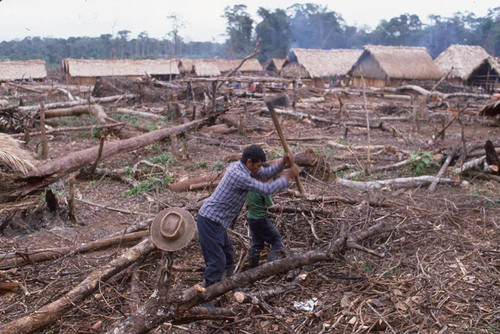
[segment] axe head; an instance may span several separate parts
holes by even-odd
[[[291,105],[290,100],[287,94],[285,93],[283,94],[278,96],[271,99],[265,101],[265,103],[268,108],[281,107],[288,107]]]

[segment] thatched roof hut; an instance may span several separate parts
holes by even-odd
[[[448,80],[462,85],[467,79],[473,70],[475,68],[480,65],[483,61],[490,56],[481,46],[465,45],[459,45],[455,44],[450,46],[440,54],[436,58],[434,61],[441,70],[444,75],[447,75]]]
[[[0,82],[12,80],[27,80],[25,79],[41,80],[46,79],[47,73],[44,60],[27,60],[25,61],[0,61]]]
[[[277,58],[272,58],[270,62],[266,67],[266,71],[272,72],[276,72],[277,73],[281,70],[283,65],[285,61],[285,59]]]
[[[283,77],[294,78],[308,78],[313,79],[329,78],[331,76],[344,76],[356,61],[362,53],[362,50],[344,49],[333,49],[329,50],[313,49],[307,49],[295,48],[290,51],[281,69],[280,73]]]
[[[62,69],[64,74],[71,80],[78,83],[84,83],[93,84],[96,77],[107,77],[118,76],[127,77],[133,79],[139,78],[145,75],[167,79],[170,77],[174,77],[179,74],[178,60],[170,59],[146,60],[98,60],[76,59],[67,58],[62,61]]]
[[[442,76],[442,72],[432,59],[425,47],[387,46],[382,46],[366,45],[362,54],[349,72],[349,74],[353,77],[354,85],[362,86],[362,78],[368,86],[382,87],[387,86],[394,86],[409,82],[418,82],[439,80]]]
[[[179,69],[181,74],[185,76],[208,77],[216,77],[222,75],[215,63],[205,60],[180,59],[179,63]]]
[[[487,92],[492,93],[496,90],[500,89],[500,58],[495,59],[495,58],[490,56],[482,61],[479,65],[474,68],[470,74],[467,79],[467,84],[470,86],[479,86]]]
[[[221,73],[225,74],[231,71],[240,64],[242,60],[235,59],[231,60],[223,59],[211,59],[205,61],[212,63],[216,65]],[[263,72],[263,67],[257,59],[247,59],[243,64],[237,71],[243,74],[248,73],[253,73],[255,74]]]

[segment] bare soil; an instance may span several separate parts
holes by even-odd
[[[483,178],[480,173],[446,176],[458,180],[456,185],[438,185],[433,193],[427,187],[379,190],[366,192],[335,185],[335,177],[342,177],[346,169],[320,177],[307,169],[301,179],[308,195],[315,198],[337,196],[354,202],[308,200],[283,192],[274,195],[274,201],[282,206],[302,209],[304,213],[273,213],[271,217],[282,235],[284,244],[293,254],[327,246],[338,235],[342,224],[349,231],[361,230],[384,220],[393,225],[393,229],[369,240],[362,246],[384,256],[380,257],[358,250],[350,250],[337,256],[335,260],[301,269],[308,276],[303,283],[285,294],[254,304],[238,304],[229,293],[217,300],[218,306],[232,310],[235,315],[159,326],[152,333],[355,333],[500,333],[500,194],[498,181]],[[341,95],[348,117],[340,118],[338,98],[327,93],[325,102],[310,103],[296,110],[330,120],[326,123],[282,116],[281,123],[292,151],[300,152],[310,147],[327,161],[332,170],[346,164],[351,166],[348,171],[360,171],[367,161],[367,151],[336,148],[327,145],[329,140],[351,146],[382,145],[396,149],[370,149],[371,167],[389,165],[409,158],[413,154],[447,154],[455,147],[483,145],[486,140],[500,139],[500,128],[492,122],[486,124],[476,116],[464,114],[447,129],[443,140],[432,138],[454,114],[444,113],[440,116],[427,108],[419,121],[411,121],[411,102],[370,96]],[[77,175],[77,224],[68,220],[65,201],[68,190],[67,177],[51,186],[61,203],[57,213],[48,212],[43,193],[33,194],[16,202],[0,205],[0,215],[3,219],[16,210],[15,216],[0,236],[0,261],[5,254],[77,245],[106,237],[114,233],[124,233],[130,225],[153,218],[162,208],[194,204],[209,196],[212,190],[176,193],[163,189],[160,183],[146,191],[129,194],[132,186],[106,175],[97,174],[93,177]],[[4,324],[30,313],[62,296],[94,270],[120,255],[130,244],[122,244],[97,252],[67,255],[57,259],[0,271],[0,282],[18,282],[23,286],[15,291],[0,291],[0,323]],[[153,178],[174,181],[221,171],[229,164],[225,157],[241,154],[242,149],[251,144],[261,144],[270,159],[281,156],[282,148],[270,118],[261,112],[262,105],[252,104],[247,119],[247,131],[222,134],[187,133],[179,139],[187,143],[188,155],[161,161],[167,172],[141,165],[135,175],[136,180],[145,183]],[[133,301],[130,284],[133,271],[138,272],[140,279],[139,304],[143,304],[154,290],[162,251],[157,250],[144,261],[100,286],[99,290],[52,325],[34,333],[103,333],[131,313]],[[197,239],[175,254],[175,264],[191,270],[175,271],[175,289],[183,289],[201,282],[204,264]],[[133,167],[139,160],[155,158],[171,151],[170,141],[162,141],[148,147],[100,161],[99,167],[110,169]],[[90,131],[50,136],[48,160],[96,145],[97,139],[90,139]],[[355,178],[360,181],[438,174],[439,165],[416,163],[409,166]],[[243,211],[232,235],[238,271],[244,270],[250,239]],[[263,291],[287,284],[297,273],[282,276],[274,276],[242,288],[243,292]],[[378,129],[367,129],[344,124],[364,123],[365,107],[369,110],[372,123],[383,117],[393,116],[395,120],[382,122],[398,131],[392,133]],[[226,114],[237,119],[243,110],[241,100],[230,107]],[[323,92],[305,88],[298,92],[298,98],[321,96]],[[91,118],[82,117],[63,120],[75,126],[91,124]],[[382,103],[401,111],[388,115],[376,110]],[[151,120],[141,117],[127,120],[141,126],[151,125]],[[129,106],[143,110],[166,107],[152,104]],[[33,139],[26,147],[33,152],[37,151],[38,139]],[[171,126],[183,120],[165,120],[159,126]],[[116,119],[121,117],[105,106],[107,113]],[[463,107],[467,101],[457,100],[454,105]],[[306,302],[311,303],[311,308],[303,309]]]

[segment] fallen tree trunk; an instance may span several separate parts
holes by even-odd
[[[13,200],[17,198],[28,194],[42,187],[52,183],[68,174],[88,165],[96,160],[99,149],[99,145],[64,156],[39,165],[35,171],[14,180],[15,187],[3,187],[0,191],[0,203]],[[169,137],[174,134],[180,134],[186,131],[197,128],[219,115],[212,115],[201,119],[189,122],[175,127],[162,129],[147,133],[139,136],[124,140],[111,142],[105,144],[102,151],[102,160],[104,160],[118,154],[138,149]]]
[[[145,237],[149,234],[147,231],[141,231],[127,234],[125,235],[101,239],[93,242],[86,243],[76,247],[65,247],[49,249],[29,251],[30,252],[18,252],[0,255],[0,269],[7,269],[19,266],[55,259],[71,253],[74,254],[94,251],[112,246],[121,243],[125,243],[141,239]]]
[[[338,178],[335,181],[336,184],[342,185],[350,188],[354,188],[360,190],[365,191],[384,188],[388,187],[392,189],[409,188],[415,188],[421,186],[425,186],[430,185],[434,180],[435,182],[436,177],[427,175],[425,176],[402,178],[390,179],[386,180],[368,181],[364,182],[360,181],[354,181]],[[447,178],[439,178],[437,183],[457,184],[461,183]]]
[[[492,97],[487,94],[463,93],[453,93],[447,94],[435,91],[429,91],[419,86],[415,85],[404,85],[397,88],[385,87],[379,90],[383,91],[398,92],[396,93],[403,92],[411,91],[425,96],[434,95],[432,94],[438,95],[441,99],[446,99],[454,97],[471,97],[478,98],[489,99]]]
[[[65,102],[61,102],[49,103],[45,104],[45,109],[65,108],[74,106],[78,106],[82,105],[89,104],[89,100],[76,100],[78,101]],[[98,103],[104,103],[118,101],[124,99],[130,99],[136,97],[135,95],[131,94],[125,94],[123,95],[118,95],[99,98],[95,98],[91,97],[90,102],[91,104]],[[16,108],[21,111],[36,112],[40,111],[41,105],[36,105],[34,106],[21,106]]]
[[[117,123],[105,125],[98,125],[75,127],[56,128],[56,129],[46,131],[45,133],[48,135],[52,135],[70,132],[87,131],[91,129],[104,129],[118,127],[123,127],[127,125],[127,123],[123,122],[119,123]],[[11,137],[18,138],[22,138],[26,134],[23,133],[19,134],[11,135]],[[41,131],[38,131],[34,132],[29,132],[30,137],[31,136],[36,136],[41,134]]]
[[[361,241],[387,230],[386,223],[382,222],[365,230],[353,232],[352,234],[346,235],[343,229],[337,239],[333,240],[328,248],[315,250],[277,260],[249,270],[236,274],[205,289],[198,285],[183,291],[171,291],[159,293],[157,289],[149,299],[138,311],[119,323],[115,327],[108,330],[107,334],[120,333],[146,333],[155,328],[163,322],[181,322],[183,318],[191,308],[220,296],[230,291],[250,284],[259,280],[273,275],[284,274],[293,269],[320,262],[333,260],[335,254],[352,248]]]
[[[197,190],[205,188],[213,187],[217,186],[221,179],[224,173],[215,174],[193,178],[188,179],[170,184],[167,188],[171,191],[179,192],[189,190]]]
[[[52,323],[60,318],[77,304],[94,293],[99,288],[99,284],[106,281],[132,264],[144,258],[156,248],[149,238],[143,241],[134,247],[126,251],[123,255],[91,273],[88,277],[75,287],[58,299],[44,306],[30,314],[0,326],[0,333],[16,333],[18,334],[29,333],[46,326]]]

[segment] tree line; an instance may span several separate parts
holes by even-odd
[[[33,59],[44,59],[48,66],[57,66],[63,58],[108,59],[133,59],[184,58],[198,59],[207,58],[241,58],[251,53],[257,40],[261,39],[258,59],[263,63],[273,58],[285,58],[291,48],[303,48],[326,49],[338,48],[359,49],[368,44],[378,45],[425,46],[433,58],[452,44],[480,45],[492,56],[500,56],[500,7],[490,9],[485,17],[476,17],[474,13],[455,13],[451,18],[434,15],[429,16],[430,23],[425,25],[417,15],[405,13],[387,20],[382,20],[372,31],[367,28],[347,25],[341,15],[325,6],[311,3],[293,5],[285,9],[276,9],[272,10],[261,7],[257,10],[258,20],[253,20],[245,5],[241,4],[226,7],[222,16],[226,19],[226,39],[224,43],[208,42],[184,41],[182,37],[183,22],[174,14],[166,18],[172,21],[171,29],[163,39],[150,38],[145,30],[136,37],[130,37],[130,30],[121,30],[114,36],[110,34],[103,34],[98,37],[71,37],[67,39],[55,38],[28,37],[21,40],[6,41],[0,42],[0,59],[20,60]]]

